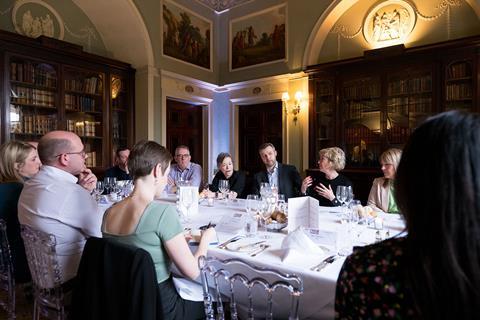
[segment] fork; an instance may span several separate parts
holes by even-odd
[[[318,264],[310,268],[310,270],[315,271],[320,271],[324,268],[329,264],[333,263],[337,258],[337,256],[335,255],[331,255],[324,259]]]

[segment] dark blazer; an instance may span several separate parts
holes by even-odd
[[[299,173],[295,166],[291,165],[278,163],[278,181],[279,194],[284,194],[286,199],[299,196],[300,194],[301,185],[302,181]],[[261,182],[269,182],[268,177],[267,171],[265,170],[255,174],[254,179],[253,193],[259,194],[260,186]]]
[[[209,190],[213,192],[219,192],[218,185],[220,180],[229,180],[230,191],[234,191],[238,194],[237,198],[246,198],[244,190],[246,177],[244,171],[234,171],[232,175],[229,179],[226,179],[224,175],[221,171],[218,171],[215,176],[213,180],[211,185],[209,186]]]

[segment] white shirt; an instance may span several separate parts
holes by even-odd
[[[70,173],[51,166],[43,165],[37,175],[25,182],[18,204],[18,216],[20,224],[27,225],[38,230],[55,235],[56,239],[56,250],[62,274],[62,283],[76,276],[77,270],[86,240],[90,236],[101,237],[101,225],[103,215],[98,210],[96,202],[86,189],[77,184],[78,179]]]
[[[278,191],[278,162],[275,162],[273,169],[269,170],[267,170],[267,173],[269,181],[270,186],[276,186]]]

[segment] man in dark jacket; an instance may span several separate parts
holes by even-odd
[[[271,186],[277,186],[279,194],[284,194],[286,199],[299,196],[300,194],[301,182],[301,178],[298,171],[294,165],[282,164],[276,161],[277,151],[272,143],[264,143],[259,148],[259,154],[267,170],[256,173],[254,177],[254,193],[259,194],[260,188],[260,183],[265,182],[270,183]]]

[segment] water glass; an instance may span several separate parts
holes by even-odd
[[[223,197],[224,198],[228,200],[229,184],[228,180],[219,180],[218,188],[221,193],[222,193]]]
[[[93,191],[93,193],[95,197],[96,201],[98,201],[100,196],[101,196],[104,191],[104,182],[100,181],[97,181],[96,185]]]
[[[260,194],[263,199],[265,198],[272,192],[270,184],[266,182],[262,182],[260,185],[260,191],[259,189]]]
[[[258,222],[255,216],[249,214],[246,216],[245,223],[245,233],[246,237],[255,237],[258,231]]]

